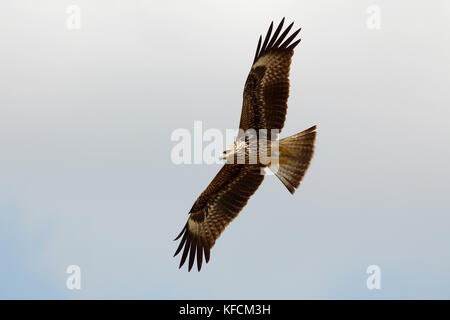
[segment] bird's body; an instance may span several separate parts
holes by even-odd
[[[224,151],[223,158],[227,162],[192,206],[187,223],[177,238],[181,240],[175,255],[183,250],[180,268],[189,257],[189,272],[196,259],[199,272],[202,266],[203,256],[208,263],[210,256],[210,250],[224,229],[239,213],[264,179],[264,168],[269,167],[293,195],[308,167],[313,154],[316,133],[315,126],[290,137],[277,140],[285,121],[289,91],[289,71],[293,50],[300,40],[293,41],[301,29],[296,31],[286,39],[287,35],[292,27],[293,22],[281,33],[284,22],[284,17],[272,36],[273,23],[271,24],[264,40],[260,36],[253,64],[244,87],[243,103],[238,135],[233,145]]]

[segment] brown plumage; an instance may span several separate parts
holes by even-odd
[[[251,128],[256,129],[268,129],[268,138],[270,138],[270,129],[278,129],[280,132],[283,127],[285,120],[287,108],[287,101],[289,94],[289,70],[293,53],[293,49],[298,45],[300,39],[291,44],[291,42],[300,31],[301,29],[296,30],[287,40],[283,41],[294,24],[290,24],[277,40],[277,38],[284,24],[284,17],[271,38],[271,33],[273,26],[272,22],[267,33],[262,47],[260,47],[262,37],[260,37],[253,64],[245,84],[243,98],[243,104],[239,128],[245,131]]]
[[[234,164],[226,163],[209,185],[198,198],[190,211],[188,220],[181,232],[175,240],[182,238],[174,256],[182,252],[179,268],[188,260],[188,270],[190,271],[196,259],[199,272],[204,259],[208,263],[210,256],[210,251],[217,239],[229,223],[236,217],[262,182],[264,178],[262,169],[267,165],[259,163],[253,164]],[[293,22],[282,32],[284,17],[272,35],[273,26],[272,22],[264,39],[260,36],[253,64],[244,87],[242,112],[239,127],[244,131],[251,129],[267,129],[267,137],[269,141],[277,139],[271,136],[271,129],[277,129],[280,133],[285,121],[289,91],[289,71],[293,50],[301,40],[294,41],[300,29],[287,36],[292,28]],[[316,133],[315,126],[293,136],[279,140],[279,157],[268,165],[292,194],[296,191],[308,167],[314,151],[314,144]],[[246,138],[238,135],[237,140]]]

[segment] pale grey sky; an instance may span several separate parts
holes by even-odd
[[[6,1],[0,3],[0,40],[2,44],[0,67],[0,298],[357,298],[450,298],[449,210],[450,161],[450,43],[450,1],[190,1]],[[238,125],[243,87],[255,50],[259,34],[265,33],[271,20],[279,21],[283,17],[303,27],[291,68],[291,94],[283,137],[318,124],[317,151],[300,189],[293,198],[275,177],[268,177],[237,219],[226,230],[213,249],[210,263],[200,273],[177,269],[179,260],[172,257],[177,245],[172,241],[184,224],[192,204],[220,167],[216,165],[175,165],[170,161],[171,133],[178,128],[192,129],[195,120],[202,120],[204,128],[232,129]],[[72,292],[66,288],[66,268],[73,263],[82,269],[82,290]],[[381,266],[382,290],[369,291],[366,287],[366,267],[373,264]],[[67,30],[67,6],[78,5],[81,10],[81,30]],[[377,5],[381,11],[381,29],[372,31],[366,27],[368,5]]]

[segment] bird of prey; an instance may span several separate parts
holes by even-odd
[[[226,227],[239,213],[263,181],[263,168],[269,167],[293,195],[309,166],[313,154],[316,134],[316,126],[284,139],[277,140],[278,152],[273,154],[269,152],[271,161],[263,163],[258,156],[256,162],[249,163],[250,143],[251,139],[241,133],[252,129],[258,132],[265,129],[265,140],[269,145],[275,145],[274,141],[278,135],[269,133],[281,131],[285,121],[289,91],[289,71],[294,48],[298,45],[301,39],[295,40],[301,28],[294,32],[288,38],[293,22],[283,31],[284,17],[272,35],[273,23],[271,23],[264,40],[260,35],[253,63],[244,87],[242,109],[238,135],[233,145],[221,154],[226,163],[195,202],[190,211],[188,220],[181,232],[175,240],[182,238],[174,256],[183,251],[179,268],[181,268],[189,256],[188,271],[192,269],[195,259],[200,272],[203,259],[208,262],[210,258],[210,251],[215,242]],[[245,161],[235,162],[237,154],[244,154]],[[256,140],[263,140],[263,135],[256,134]],[[277,157],[277,166],[272,166],[274,157]]]

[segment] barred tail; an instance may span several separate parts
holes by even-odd
[[[314,152],[314,145],[316,134],[316,126],[313,127],[289,137],[279,140],[279,152],[278,163],[272,162],[269,167],[282,182],[293,195],[295,190],[299,185],[305,173],[308,168]]]

